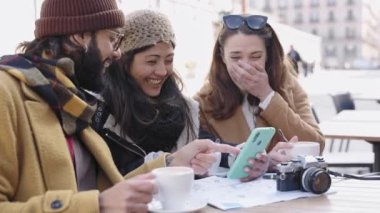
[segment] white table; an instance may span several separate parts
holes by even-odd
[[[317,197],[299,199],[260,206],[233,210],[228,211],[228,213],[293,213],[295,212],[300,213],[304,212],[313,213],[352,212],[353,213],[361,212],[372,213],[379,212],[380,208],[380,204],[379,200],[380,194],[380,181],[370,181],[348,180],[337,181],[332,183],[332,188],[337,192],[329,195],[324,195]],[[202,213],[222,213],[223,211],[211,207],[207,207],[197,212]],[[254,196],[261,196],[259,195],[251,195]]]
[[[380,110],[343,110],[332,119],[334,121],[341,121],[360,122],[380,122]]]
[[[380,111],[376,111],[370,112],[371,111],[351,110],[349,111],[345,110],[338,114],[331,120],[321,122],[319,126],[324,135],[328,138],[335,138],[352,139],[365,140],[369,142],[373,145],[374,158],[374,162],[373,171],[378,172],[380,171]]]
[[[360,93],[352,94],[352,98],[355,100],[366,101],[375,101],[380,102],[380,94],[375,92],[373,93]]]

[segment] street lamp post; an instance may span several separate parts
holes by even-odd
[[[247,12],[247,0],[241,0],[241,6],[242,14],[246,14]]]
[[[37,20],[37,0],[34,0],[34,12],[35,20]]]

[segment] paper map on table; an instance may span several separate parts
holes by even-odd
[[[311,193],[299,191],[299,190],[284,192],[277,191],[275,180],[261,179],[243,183],[238,180],[234,180],[215,176],[205,178],[194,181],[192,194],[200,198],[207,200],[209,204],[223,210],[238,208],[243,208],[267,204],[282,201],[290,200],[305,197],[322,196]],[[331,189],[326,194],[334,193]]]

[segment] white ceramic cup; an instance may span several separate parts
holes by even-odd
[[[163,209],[166,210],[180,210],[185,208],[185,203],[190,199],[190,195],[193,182],[194,178],[194,172],[192,168],[188,167],[165,167],[159,168],[153,170],[152,172],[156,177],[154,182],[158,189],[158,194],[154,197],[160,201]]]
[[[307,155],[316,156],[320,155],[320,145],[318,142],[306,141],[299,141],[294,143],[293,144],[293,148],[284,151],[286,152],[286,153],[289,157],[289,159],[293,159],[297,158],[298,155]]]

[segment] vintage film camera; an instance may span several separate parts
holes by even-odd
[[[300,155],[297,158],[287,162],[282,163],[277,165],[278,172],[277,173],[277,191],[286,191],[299,190],[311,192],[317,194],[321,194],[325,192],[330,188],[331,184],[331,178],[327,171],[327,164],[321,156],[313,157],[315,156],[308,155],[304,156]]]

